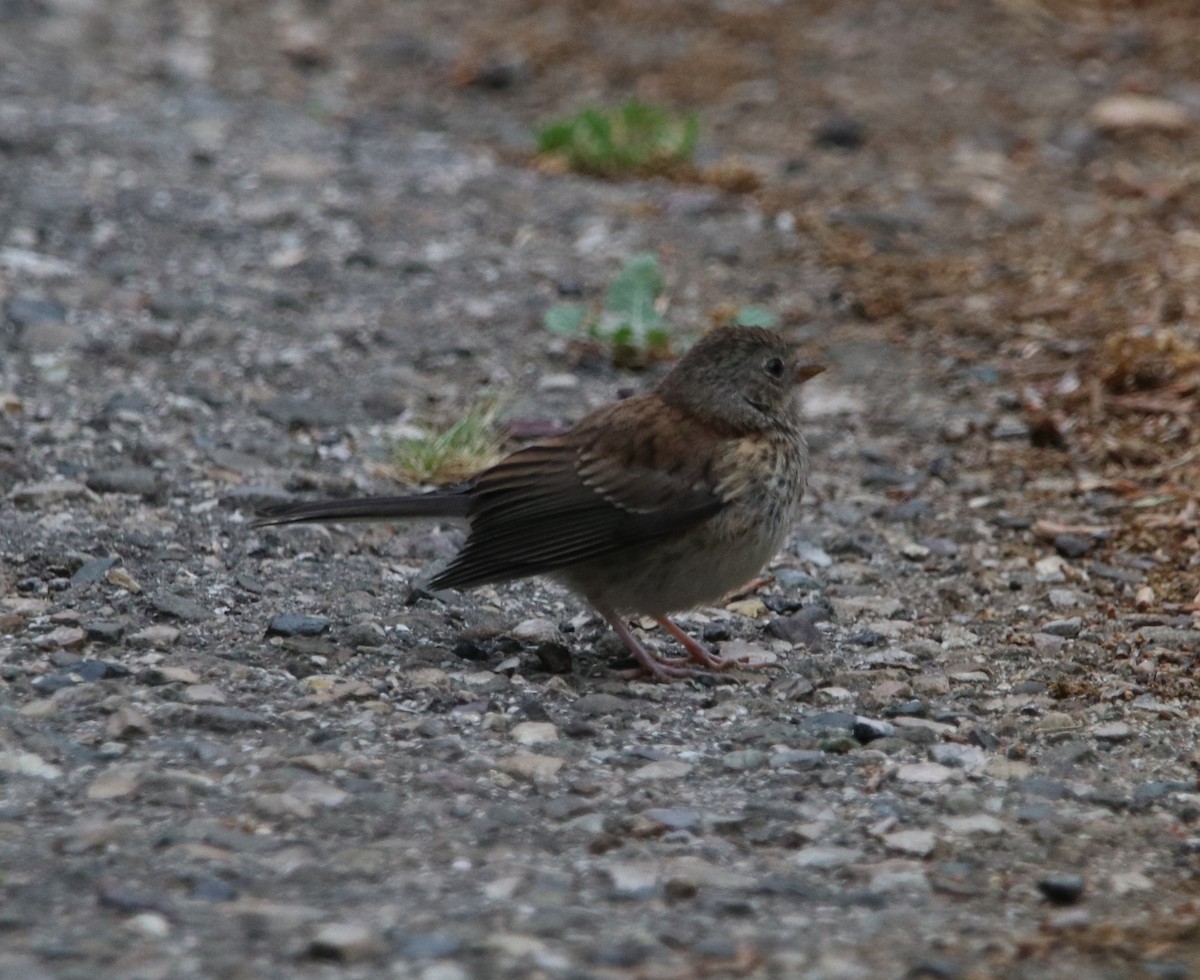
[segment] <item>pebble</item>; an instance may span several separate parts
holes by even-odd
[[[84,643],[86,639],[86,633],[83,629],[76,627],[59,627],[37,637],[34,645],[41,649],[46,650],[62,649],[66,650],[79,649]]]
[[[634,705],[630,700],[605,693],[592,693],[579,698],[572,703],[572,709],[578,713],[587,716],[599,716],[625,713],[633,709]]]
[[[1092,551],[1096,542],[1090,537],[1068,534],[1059,534],[1054,537],[1053,544],[1058,554],[1065,558],[1072,559],[1078,559]]]
[[[822,634],[805,610],[791,615],[772,619],[767,625],[765,630],[768,635],[781,639],[795,646],[804,646],[814,649],[820,648],[822,641]]]
[[[135,595],[142,593],[143,589],[140,583],[132,577],[126,569],[118,565],[109,569],[105,575],[105,581],[118,588],[122,588]]]
[[[1070,608],[1080,605],[1080,600],[1077,594],[1069,589],[1055,588],[1049,590],[1048,599],[1051,606],[1057,609],[1063,609]]]
[[[980,747],[958,743],[941,743],[931,746],[929,755],[932,761],[953,768],[960,768],[970,772],[980,769],[988,762],[988,755]]]
[[[1072,638],[1078,636],[1082,626],[1082,620],[1079,616],[1046,622],[1041,628],[1041,632],[1054,636]]]
[[[62,770],[57,766],[49,763],[36,754],[19,750],[0,751],[0,772],[48,780],[57,780],[62,774]]]
[[[47,507],[55,504],[87,495],[87,489],[83,484],[69,480],[61,480],[19,485],[9,492],[9,498],[18,507]]]
[[[1118,721],[1096,726],[1091,730],[1091,734],[1098,740],[1117,743],[1127,741],[1132,735],[1132,729],[1124,722]]]
[[[692,808],[684,807],[671,807],[669,808],[653,808],[643,811],[641,815],[647,819],[675,831],[694,831],[699,829],[702,823],[702,815],[700,811]]]
[[[1038,581],[1044,583],[1056,583],[1066,581],[1063,559],[1057,555],[1049,555],[1037,561],[1034,566],[1035,576]]]
[[[185,689],[182,695],[182,702],[192,704],[227,704],[227,699],[223,691],[213,684],[196,684]]]
[[[746,772],[759,769],[766,765],[768,757],[766,752],[758,749],[744,749],[730,752],[724,755],[721,760],[723,767],[732,771]]]
[[[1094,128],[1105,132],[1140,131],[1155,131],[1170,134],[1184,133],[1194,127],[1195,121],[1185,106],[1160,97],[1131,94],[1121,94],[1107,97],[1096,103],[1088,113],[1088,120]]]
[[[862,744],[867,744],[876,739],[892,736],[896,731],[895,725],[886,721],[864,717],[860,717],[855,720],[852,731],[855,738]]]
[[[1071,873],[1053,873],[1037,881],[1038,890],[1051,902],[1057,905],[1072,905],[1080,899],[1085,889],[1085,880],[1082,875]]]
[[[198,708],[192,716],[193,723],[197,726],[219,732],[230,733],[251,729],[269,727],[269,723],[265,717],[249,710],[234,706],[212,705],[205,705]]]
[[[974,814],[965,816],[944,816],[939,819],[951,832],[968,836],[981,835],[995,835],[1004,833],[1006,829],[1002,821],[989,814]]]
[[[900,766],[896,772],[896,778],[902,782],[926,784],[939,784],[955,778],[955,771],[947,766],[936,763],[927,762],[909,764]]]
[[[127,642],[135,648],[156,648],[174,645],[180,639],[181,631],[174,627],[163,625],[155,625],[140,630],[129,636]]]
[[[932,886],[927,875],[919,869],[910,870],[887,870],[876,873],[870,880],[868,888],[871,893],[880,895],[903,894],[914,896],[932,893]]]
[[[814,845],[800,849],[792,857],[792,862],[801,867],[826,870],[833,869],[856,863],[863,859],[864,853],[858,849],[846,847],[819,845]]]
[[[159,593],[149,597],[149,604],[156,610],[164,615],[189,622],[201,622],[214,618],[214,614],[203,606],[191,599],[171,593]]]
[[[634,771],[629,775],[629,779],[634,782],[643,783],[682,778],[688,775],[694,769],[691,764],[677,760],[659,760],[648,764]]]
[[[772,768],[785,768],[800,771],[807,771],[821,767],[825,765],[826,755],[823,751],[804,749],[788,749],[770,754],[767,764]]]
[[[885,834],[882,838],[884,844],[890,850],[916,857],[927,857],[933,850],[936,844],[936,837],[934,833],[924,830],[904,830]]]
[[[549,722],[528,721],[519,723],[510,730],[509,737],[520,745],[533,745],[557,741],[559,737],[557,726]]]
[[[330,629],[331,621],[324,617],[312,615],[287,613],[280,613],[272,617],[267,626],[266,635],[288,637],[295,636],[308,637],[317,636],[326,632]]]
[[[531,645],[556,642],[560,639],[557,624],[547,619],[540,619],[535,618],[525,620],[515,626],[511,632],[512,637],[519,642]]]
[[[77,586],[94,583],[103,579],[110,568],[119,562],[120,558],[113,556],[88,560],[71,575],[70,582],[72,586]]]
[[[119,643],[125,631],[125,625],[119,622],[99,621],[92,621],[81,624],[87,639],[92,642],[108,645],[113,645]]]
[[[93,472],[88,478],[86,484],[89,489],[99,494],[127,494],[141,497],[147,500],[156,500],[165,497],[167,486],[162,474],[158,470],[148,467],[127,466]]]
[[[141,683],[151,686],[159,686],[173,683],[188,684],[196,684],[200,682],[200,677],[194,671],[185,667],[169,665],[156,665],[145,668],[138,672],[137,680]]]
[[[537,782],[554,780],[566,760],[564,758],[542,755],[524,751],[519,751],[497,761],[496,768],[507,774]]]
[[[355,963],[374,958],[386,952],[386,944],[367,925],[359,923],[325,923],[317,929],[309,945],[309,955],[316,959],[333,960],[346,963]]]

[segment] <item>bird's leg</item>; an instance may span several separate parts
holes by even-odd
[[[750,669],[758,669],[775,666],[775,664],[749,662],[749,658],[723,658],[715,655],[703,644],[693,638],[666,616],[656,618],[656,622],[676,639],[686,650],[690,659],[710,670],[724,670],[733,668]]]
[[[621,617],[612,610],[597,606],[597,609],[621,639],[639,664],[639,673],[647,673],[656,680],[666,682],[695,676],[696,672],[693,668],[677,664],[687,661],[683,658],[671,659],[658,657],[645,647]]]

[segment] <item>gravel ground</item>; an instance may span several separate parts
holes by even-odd
[[[0,1],[0,977],[368,977],[1183,978],[1200,974],[1195,696],[1200,294],[1200,73],[1190,4],[1144,4],[1137,16],[1098,4],[927,4],[907,20],[898,4],[539,4],[197,3]],[[385,491],[389,442],[502,389],[517,430],[564,424],[663,370],[629,374],[541,329],[542,313],[563,297],[597,301],[625,260],[643,250],[660,255],[671,321],[693,336],[740,304],[768,306],[831,370],[805,387],[815,474],[794,534],[757,590],[681,619],[723,649],[775,657],[780,668],[667,686],[617,680],[620,645],[576,598],[540,581],[431,597],[418,578],[462,540],[456,527],[249,529],[254,507],[297,495]],[[536,119],[630,90],[700,110],[705,164],[749,166],[763,176],[752,194],[663,180],[609,183],[550,173],[527,160]]]

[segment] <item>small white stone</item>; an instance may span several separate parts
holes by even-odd
[[[967,835],[993,835],[1005,832],[1005,825],[996,817],[986,814],[974,814],[966,816],[947,816],[941,818],[941,822],[950,830],[955,833]]]
[[[693,767],[685,762],[673,760],[659,760],[648,764],[636,770],[630,774],[629,779],[634,782],[652,782],[661,780],[682,778],[690,773]]]
[[[931,831],[921,830],[906,830],[885,834],[882,839],[886,847],[890,850],[917,857],[926,857],[931,853],[936,843],[936,837]]]
[[[954,770],[946,766],[931,762],[902,765],[897,771],[896,777],[899,781],[904,782],[931,784],[939,784],[953,779],[956,774]]]
[[[511,729],[510,736],[514,742],[524,745],[534,745],[558,740],[558,730],[554,723],[526,721],[518,724]]]

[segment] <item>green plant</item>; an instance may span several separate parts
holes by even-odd
[[[694,114],[679,116],[663,108],[632,100],[614,109],[585,108],[573,116],[547,125],[538,131],[538,153],[562,159],[572,171],[608,177],[637,173],[663,173],[690,163],[699,134],[699,122]]]
[[[420,437],[400,439],[392,446],[392,466],[403,480],[416,483],[448,483],[463,479],[497,460],[501,438],[497,425],[501,402],[497,397],[479,402],[443,431]]]
[[[616,363],[634,365],[669,354],[672,340],[670,326],[656,307],[663,290],[663,280],[656,257],[648,252],[631,257],[611,285],[598,314],[579,304],[558,304],[545,313],[544,324],[548,330],[562,335],[587,338],[607,349]]]

